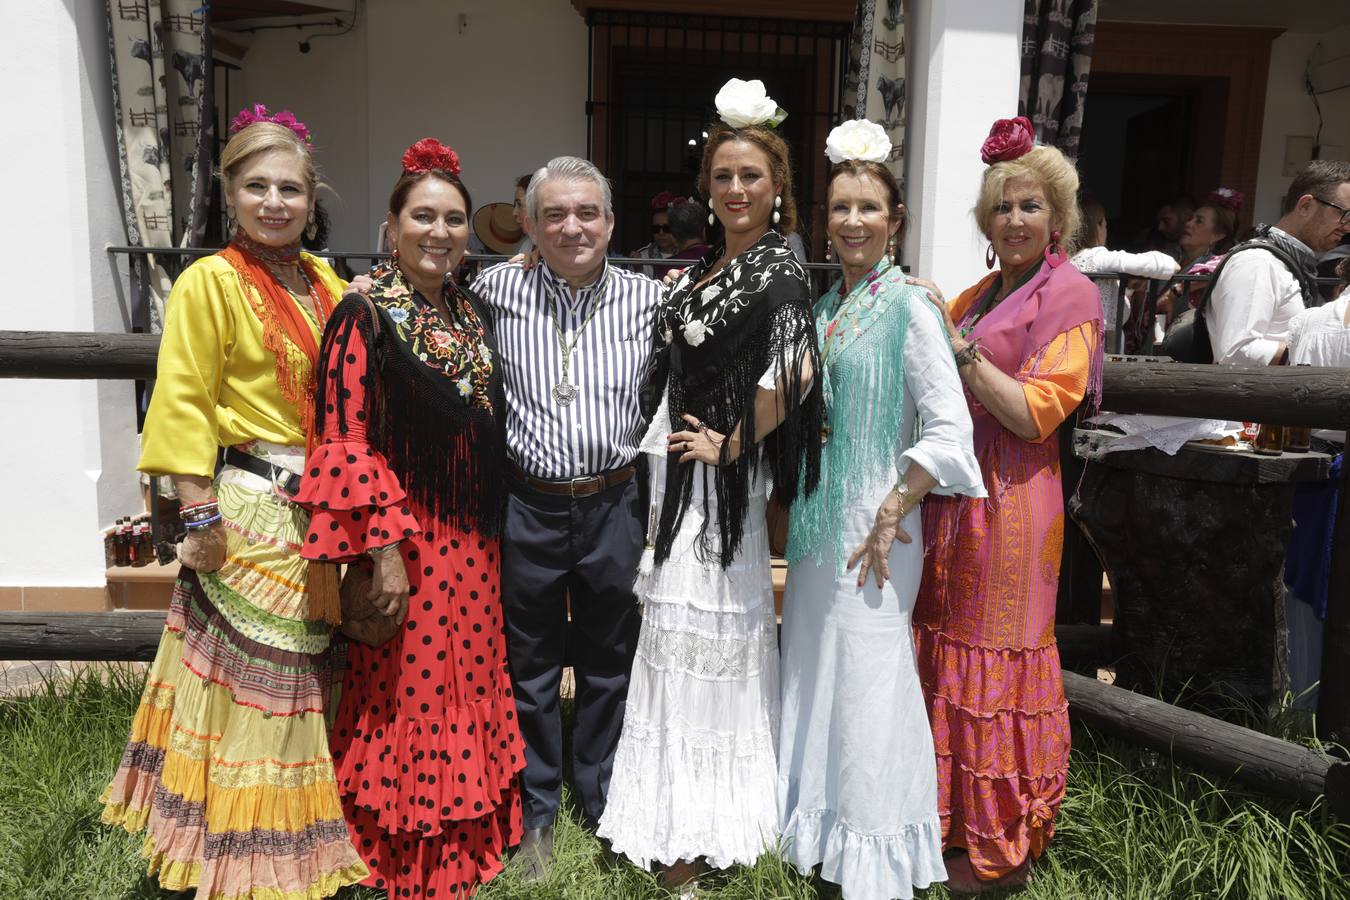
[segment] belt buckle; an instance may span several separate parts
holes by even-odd
[[[577,499],[576,491],[578,482],[594,482],[599,480],[599,476],[589,475],[575,477],[568,479],[569,491],[569,495],[570,499]]]

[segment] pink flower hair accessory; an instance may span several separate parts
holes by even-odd
[[[1235,212],[1242,206],[1245,198],[1242,192],[1226,187],[1219,187],[1207,195],[1206,199],[1207,203],[1229,209]]]
[[[1024,155],[1032,149],[1035,141],[1032,123],[1027,117],[1021,116],[1011,119],[999,119],[993,125],[981,148],[981,159],[987,166],[998,162],[1014,160]]]
[[[229,130],[230,135],[235,134],[247,127],[260,122],[268,122],[280,125],[289,129],[308,146],[312,144],[311,133],[307,126],[302,122],[289,110],[284,110],[272,115],[264,104],[259,103],[242,110],[232,119]]]
[[[402,165],[405,173],[420,173],[435,170],[443,171],[456,176],[460,175],[461,167],[458,155],[454,150],[433,138],[424,138],[409,146],[402,157]]]

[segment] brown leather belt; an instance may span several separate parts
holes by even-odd
[[[546,493],[574,498],[591,495],[623,483],[630,479],[635,474],[635,466],[631,464],[625,467],[593,475],[581,476],[570,479],[556,480],[542,479],[531,475],[513,461],[508,461],[509,471],[530,488]]]

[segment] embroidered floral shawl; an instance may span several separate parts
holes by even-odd
[[[376,387],[366,392],[369,443],[383,454],[408,494],[443,523],[492,536],[499,533],[504,509],[504,436],[500,424],[503,396],[494,337],[485,305],[466,288],[448,281],[444,296],[452,317],[449,322],[392,267],[384,264],[371,271],[375,282],[367,301],[350,295],[336,308],[324,338],[323,357],[328,358],[333,347],[341,349],[357,334],[374,352],[367,353],[367,372],[362,378]],[[316,424],[321,429],[325,415],[337,414],[340,432],[346,434],[348,418],[357,412],[340,403],[335,410],[317,409]],[[339,369],[321,373],[317,396],[326,397],[326,380],[343,377]],[[370,317],[372,305],[378,316],[378,325]]]
[[[819,479],[822,393],[818,378],[803,392],[801,375],[805,364],[818,373],[819,359],[805,273],[780,235],[771,231],[731,261],[704,286],[694,289],[723,252],[718,247],[689,269],[668,289],[657,323],[659,344],[668,355],[671,429],[687,428],[680,414],[690,413],[728,436],[740,425],[742,450],[738,458],[705,470],[705,522],[699,547],[726,568],[739,551],[750,501],[750,486],[763,455],[768,463],[779,501],[790,503],[801,490],[813,492]],[[657,530],[655,560],[664,562],[690,502],[695,468],[671,455],[667,469],[666,499]],[[779,374],[785,420],[764,438],[755,433],[754,408],[759,379],[769,370]],[[708,494],[715,493],[717,542],[708,533]]]

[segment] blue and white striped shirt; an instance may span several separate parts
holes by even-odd
[[[508,456],[529,473],[540,478],[561,479],[589,475],[627,465],[635,459],[644,426],[639,395],[651,364],[654,320],[662,294],[658,281],[607,264],[596,280],[573,296],[564,279],[556,277],[543,262],[527,273],[520,264],[502,263],[484,270],[472,285],[492,313],[506,398],[506,428]],[[548,304],[552,304],[566,343],[577,340],[571,354],[568,379],[577,389],[576,399],[566,407],[555,402],[551,392],[562,378],[562,354]],[[598,293],[600,305],[578,338],[578,334]]]

